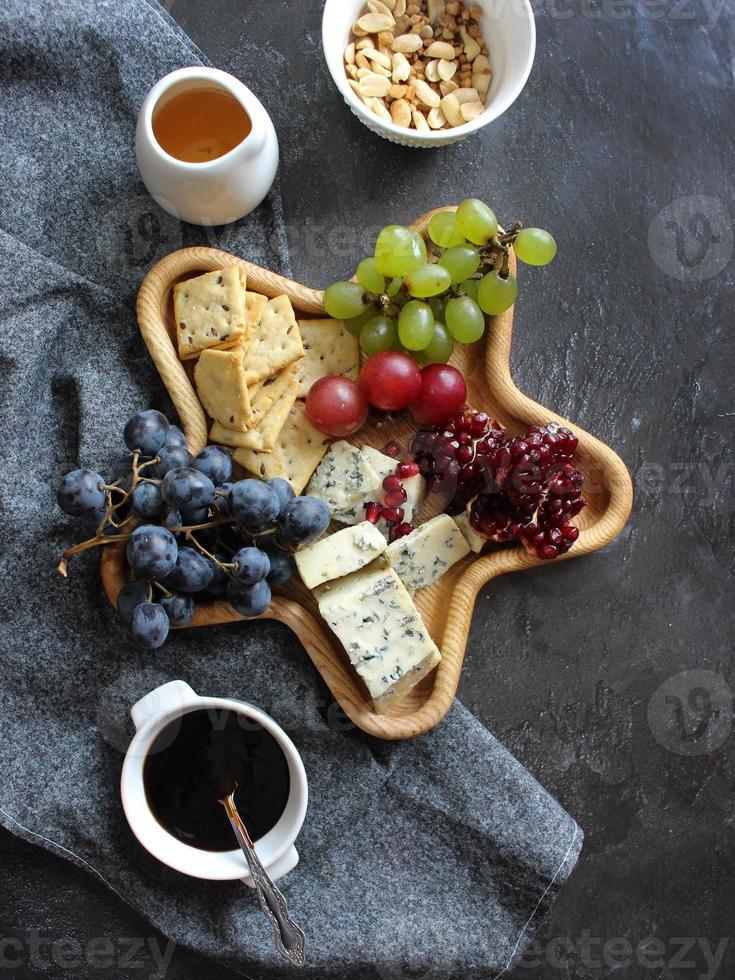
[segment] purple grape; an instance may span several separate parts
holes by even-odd
[[[217,488],[230,479],[232,472],[232,461],[229,455],[217,446],[206,446],[192,461],[190,465],[210,478]]]
[[[160,599],[160,604],[165,611],[168,617],[171,626],[178,627],[186,625],[192,618],[196,608],[194,599],[189,595],[175,593],[169,596],[165,596]]]
[[[152,409],[134,414],[125,425],[124,434],[124,441],[128,448],[133,452],[137,451],[150,456],[155,456],[164,444],[170,425],[165,416],[159,412]]]
[[[215,489],[214,484],[206,475],[191,467],[181,467],[167,471],[162,484],[162,494],[165,501],[171,506],[187,513],[204,508],[208,508],[214,499]]]
[[[127,556],[129,565],[134,572],[146,579],[161,579],[166,577],[174,567],[178,554],[178,547],[174,536],[165,528],[153,525],[142,525],[133,531],[127,546]]]
[[[301,544],[314,541],[325,531],[330,522],[331,516],[328,505],[322,500],[308,496],[296,498],[289,502],[280,515],[278,524],[282,536],[287,540],[295,544]]]
[[[166,435],[166,437],[164,445],[169,448],[178,447],[188,450],[188,443],[184,433],[177,425],[170,425]]]
[[[252,585],[246,585],[229,581],[227,588],[227,599],[235,610],[241,615],[250,617],[259,616],[269,607],[271,600],[271,588],[264,579]]]
[[[267,577],[268,582],[273,586],[278,586],[285,585],[294,576],[296,569],[295,563],[293,557],[288,553],[280,549],[274,549],[268,552],[270,563],[270,571]]]
[[[151,520],[160,516],[163,506],[163,502],[160,490],[156,484],[144,482],[137,485],[131,496],[130,501],[131,507],[135,514],[144,519]]]
[[[92,514],[103,514],[105,507],[105,479],[98,473],[88,469],[77,469],[68,473],[63,477],[58,489],[57,496],[58,505],[63,512],[72,516],[84,516]]]
[[[186,447],[176,446],[170,446],[166,444],[158,451],[159,460],[154,467],[157,477],[161,479],[172,470],[188,466],[192,459],[191,455]]]
[[[232,559],[236,567],[232,571],[233,576],[240,582],[248,585],[252,585],[267,577],[270,570],[270,563],[268,555],[257,547],[245,547],[236,552]]]
[[[145,602],[138,605],[134,610],[131,621],[131,630],[134,637],[150,649],[156,649],[164,643],[168,635],[170,625],[168,617],[163,607],[159,603]]]
[[[212,563],[204,556],[192,548],[184,547],[179,549],[176,561],[172,569],[163,582],[167,588],[186,593],[194,593],[202,591],[208,587],[213,577]]]
[[[291,485],[286,479],[277,477],[267,481],[267,485],[271,487],[275,492],[279,499],[281,510],[295,497],[295,493]]]
[[[126,584],[119,590],[116,601],[117,610],[123,619],[127,624],[131,623],[134,610],[140,604],[148,601],[149,587],[147,582],[141,581],[137,581]]]
[[[236,483],[231,487],[227,499],[230,512],[233,518],[247,530],[253,533],[258,533],[270,527],[278,515],[280,508],[280,503],[277,493],[269,486],[256,479],[248,479]]]

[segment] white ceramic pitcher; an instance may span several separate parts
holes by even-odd
[[[141,176],[148,190],[159,205],[180,220],[207,226],[227,224],[248,214],[264,199],[274,180],[279,160],[278,142],[272,121],[260,101],[243,83],[228,73],[207,66],[178,69],[159,80],[148,93],[140,110],[136,131],[136,155]],[[185,162],[170,155],[157,142],[153,129],[153,113],[173,97],[189,90],[217,87],[236,99],[249,116],[252,128],[248,135],[228,153],[207,162]]]

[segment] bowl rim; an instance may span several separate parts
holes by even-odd
[[[529,31],[529,46],[524,67],[519,79],[502,98],[496,100],[477,118],[460,126],[427,132],[410,129],[382,119],[370,111],[349,86],[342,59],[344,44],[339,49],[339,70],[335,70],[336,66],[333,55],[334,45],[327,23],[328,13],[337,3],[344,4],[346,0],[325,0],[322,18],[322,47],[329,73],[346,102],[356,115],[370,128],[379,130],[406,141],[440,145],[450,142],[455,142],[479,130],[503,114],[518,97],[526,85],[535,59],[536,43],[536,29],[534,13],[530,0],[515,0],[512,5],[503,4],[501,11],[509,6],[525,15]],[[364,4],[364,0],[347,0],[359,4],[358,11]],[[484,5],[484,0],[479,0],[479,5]]]

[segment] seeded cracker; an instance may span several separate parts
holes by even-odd
[[[271,453],[254,452],[247,449],[237,449],[233,455],[234,460],[254,475],[266,480],[282,476],[289,481],[297,495],[302,492],[315,468],[326,451],[329,441],[328,437],[314,427],[306,417],[304,401],[295,402],[289,413],[278,440]]]
[[[210,431],[210,441],[219,441],[226,445],[233,447],[250,449],[254,451],[268,453],[272,451],[290,410],[295,402],[298,383],[295,378],[290,381],[285,390],[263,418],[258,426],[245,432],[229,432],[219,426],[216,431],[216,436],[224,437],[219,440],[215,440],[215,430]]]
[[[251,385],[270,376],[305,355],[298,326],[291,303],[287,296],[282,295],[267,301],[261,318],[244,355],[244,362],[247,384]]]
[[[232,426],[224,426],[215,422],[210,429],[210,441],[234,447],[256,448],[251,438],[246,438],[247,431],[255,428],[261,424],[270,411],[295,382],[298,369],[298,362],[285,368],[275,376],[248,389],[249,393],[251,414],[246,427],[238,432],[231,432]]]
[[[245,299],[246,274],[243,269],[234,266],[208,273],[178,284],[174,288],[174,312],[179,355],[182,360],[194,357],[202,350],[213,347],[220,347],[247,335],[248,329]]]
[[[259,323],[268,298],[261,294],[251,291],[246,291],[245,298],[247,329],[245,334],[219,346],[221,350],[238,348],[242,354],[246,351],[255,330]],[[251,393],[251,401],[254,394]]]
[[[359,372],[360,355],[358,338],[349,333],[342,321],[329,319],[299,320],[299,327],[305,355],[299,366],[299,397],[306,397],[313,383],[323,377],[330,375],[344,375],[357,383]]]
[[[249,398],[242,358],[239,351],[210,349],[202,352],[195,367],[194,376],[198,396],[208,414],[219,428],[244,432],[251,424],[252,410]]]

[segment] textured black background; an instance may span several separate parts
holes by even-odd
[[[733,555],[733,246],[735,129],[732,60],[735,8],[732,3],[557,0],[536,6],[539,50],[528,87],[511,110],[477,137],[439,151],[413,151],[393,146],[368,132],[348,113],[325,71],[320,50],[321,3],[316,0],[170,0],[165,6],[214,63],[242,77],[267,104],[281,139],[281,178],[295,279],[320,287],[351,271],[373,229],[472,194],[485,198],[506,222],[517,217],[555,232],[560,254],[551,269],[524,272],[516,315],[512,370],[521,388],[617,447],[635,477],[636,503],[629,527],[615,544],[595,556],[491,583],[478,599],[460,695],[586,829],[586,843],[579,866],[542,927],[536,945],[512,975],[514,979],[731,977],[735,974],[732,697]],[[0,976],[146,978],[157,966],[147,944],[167,942],[96,880],[3,832],[0,935],[23,941],[20,967],[0,961]],[[235,976],[182,949],[175,949],[166,976],[183,979]],[[95,937],[108,968],[77,952]],[[63,939],[54,962],[50,943]],[[64,949],[76,965],[61,966]]]

